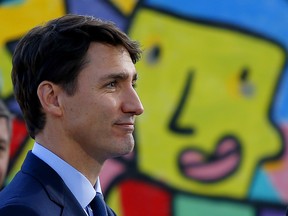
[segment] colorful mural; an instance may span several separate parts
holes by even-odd
[[[19,169],[27,151],[33,146],[33,140],[29,138],[18,106],[14,99],[10,78],[11,56],[16,43],[23,34],[33,26],[66,13],[88,14],[113,21],[132,38],[140,41],[144,52],[141,60],[136,66],[140,77],[137,88],[146,112],[138,118],[135,132],[136,146],[133,153],[125,157],[107,161],[101,175],[101,182],[107,201],[119,216],[154,216],[201,216],[205,215],[234,216],[277,216],[284,215],[288,201],[288,113],[288,72],[287,61],[288,39],[288,0],[225,0],[219,1],[197,0],[68,0],[1,0],[0,5],[0,94],[15,115],[10,167],[7,180],[7,184]]]

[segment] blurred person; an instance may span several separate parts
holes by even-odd
[[[2,100],[0,100],[0,188],[2,188],[4,183],[9,162],[9,155],[10,145],[12,130],[12,115]]]
[[[139,60],[141,53],[138,43],[130,39],[112,23],[100,20],[90,16],[74,15],[67,15],[50,21],[44,25],[33,28],[21,39],[16,48],[13,57],[12,79],[16,98],[21,108],[30,135],[35,141],[32,151],[28,152],[21,169],[11,182],[0,194],[0,215],[45,216],[50,215],[83,216],[115,215],[114,211],[106,205],[102,196],[99,174],[104,163],[107,159],[124,155],[131,152],[134,146],[134,140],[133,136],[135,117],[143,112],[143,107],[134,88],[137,80],[137,74],[134,64]]]

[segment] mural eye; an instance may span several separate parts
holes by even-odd
[[[159,45],[155,45],[153,46],[149,49],[147,53],[147,57],[146,59],[149,64],[153,64],[157,63],[160,57],[161,53],[161,49]]]
[[[255,87],[253,83],[249,80],[251,72],[249,68],[245,67],[244,67],[241,72],[240,75],[239,80],[240,78],[240,92],[243,96],[248,97],[252,97],[254,95],[255,91]]]

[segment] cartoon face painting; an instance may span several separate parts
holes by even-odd
[[[130,27],[129,35],[134,39],[141,41],[144,52],[142,60],[136,65],[140,80],[137,90],[145,108],[145,113],[137,120],[137,128],[140,132],[137,137],[138,167],[141,172],[162,183],[178,190],[202,195],[231,197],[240,199],[246,197],[257,166],[262,162],[277,156],[282,150],[283,146],[281,134],[270,118],[275,90],[284,63],[284,52],[278,45],[270,41],[254,35],[226,27],[188,20],[184,20],[147,9],[143,9],[136,14]]]

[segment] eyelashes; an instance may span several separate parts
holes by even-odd
[[[118,87],[119,87],[120,83],[118,80],[114,80],[112,81],[111,81],[106,84],[105,85],[106,88],[110,89],[114,89]],[[131,82],[131,86],[135,89],[137,86],[136,80],[134,80]]]

